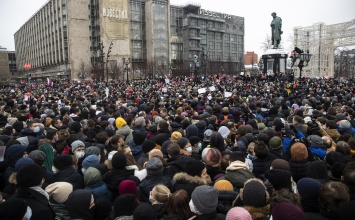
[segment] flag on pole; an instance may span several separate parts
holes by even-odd
[[[48,78],[47,79],[47,86],[49,86],[53,87],[53,81]]]

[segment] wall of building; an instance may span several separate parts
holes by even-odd
[[[258,55],[256,53],[252,52],[247,52],[244,56],[244,65],[250,65],[257,64],[259,62],[258,57]]]
[[[8,58],[8,51],[1,51],[0,49],[0,81],[5,81],[10,78],[9,59]]]

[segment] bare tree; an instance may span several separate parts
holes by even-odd
[[[89,65],[82,60],[81,61],[79,66],[79,70],[78,77],[83,80],[84,79],[87,77],[89,69]]]
[[[117,60],[109,60],[108,63],[108,71],[107,69],[110,78],[113,79],[118,79],[119,77],[120,68],[119,67],[117,63]]]
[[[260,47],[263,51],[264,52],[267,50],[271,47],[272,47],[272,41],[270,35],[267,34],[263,42],[261,42],[261,47]]]

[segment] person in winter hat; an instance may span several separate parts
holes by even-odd
[[[284,219],[291,220],[305,220],[307,219],[305,213],[298,207],[292,204],[285,202],[279,202],[272,210],[272,219],[275,220],[286,220]]]
[[[45,189],[49,196],[49,201],[52,208],[56,214],[57,219],[58,218],[69,218],[69,213],[67,208],[65,204],[70,194],[73,190],[73,188],[72,184],[65,182],[56,182],[47,186]]]
[[[323,141],[321,137],[317,135],[312,135],[308,136],[308,138],[309,141],[311,146],[309,148],[310,152],[315,156],[323,160],[326,155],[326,149],[323,143]]]
[[[225,215],[224,215],[220,213],[217,214],[216,210],[218,203],[218,191],[216,188],[209,186],[198,186],[200,187],[196,187],[194,191],[192,192],[191,199],[189,204],[191,212],[195,213],[198,216],[194,219],[225,219]]]
[[[251,215],[248,211],[241,207],[235,207],[231,209],[230,209],[227,214],[226,216],[226,220],[252,220],[252,216]]]
[[[233,206],[240,206],[247,210],[252,216],[253,219],[260,219],[268,217],[270,209],[269,200],[269,193],[268,193],[264,184],[262,181],[256,178],[253,178],[246,181],[243,188],[240,191],[235,201],[234,202]]]

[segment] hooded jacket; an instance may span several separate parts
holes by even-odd
[[[126,144],[128,145],[130,140],[134,139],[132,134],[133,130],[127,125],[125,125],[123,126],[118,129],[117,128],[116,134],[122,135],[124,137],[125,143]]]
[[[110,191],[108,189],[106,183],[105,184],[102,180],[102,177],[100,171],[95,168],[91,167],[90,167],[85,171],[84,176],[85,189],[90,190],[94,197],[94,199],[97,199],[103,197],[107,199],[110,201],[112,200],[112,196]]]
[[[186,173],[178,173],[174,175],[173,179],[172,188],[171,186],[172,192],[182,189],[186,190],[190,196],[196,187],[200,186],[205,185],[207,184],[206,180],[200,177],[196,176],[191,176]]]
[[[254,174],[251,172],[250,171],[247,165],[241,161],[233,161],[227,168],[226,170],[226,174],[222,177],[217,180],[227,180],[232,183],[233,187],[236,188],[243,188],[245,182],[249,179],[254,178]]]

